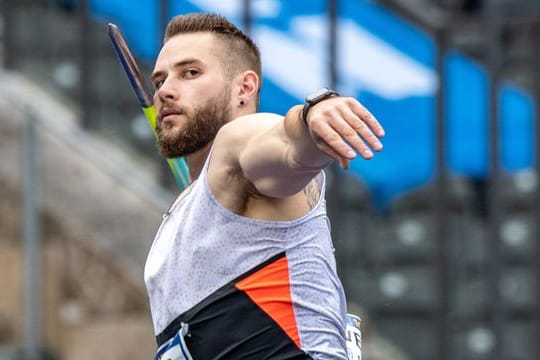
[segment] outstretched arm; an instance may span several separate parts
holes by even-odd
[[[324,100],[312,107],[308,113],[306,123],[301,120],[302,106],[293,106],[284,117],[268,114],[255,114],[243,116],[224,126],[218,135],[215,145],[228,154],[227,159],[236,166],[261,195],[272,197],[284,197],[292,195],[303,189],[315,175],[335,160],[344,168],[348,168],[350,160],[358,154],[365,159],[373,158],[373,151],[379,151],[383,148],[379,138],[385,135],[383,128],[371,113],[354,98],[346,97],[335,97]]]

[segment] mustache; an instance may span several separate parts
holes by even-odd
[[[175,113],[176,114],[182,114],[186,112],[178,105],[174,103],[170,102],[164,102],[161,107],[161,108],[156,118],[158,127],[161,123],[162,118],[167,115]]]

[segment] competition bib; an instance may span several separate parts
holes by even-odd
[[[362,360],[361,341],[361,319],[357,316],[351,314],[347,314],[346,335],[347,352],[349,360]]]
[[[159,348],[153,360],[193,360],[193,359],[185,343],[184,337],[188,334],[188,324],[183,323],[179,332],[173,337],[161,346]]]

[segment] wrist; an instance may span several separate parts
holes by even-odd
[[[307,96],[305,100],[305,103],[300,114],[301,121],[309,127],[308,121],[308,114],[312,107],[321,102],[332,97],[339,96],[339,94],[335,91],[327,88],[323,88],[312,94]]]

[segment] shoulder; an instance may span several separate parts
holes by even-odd
[[[283,121],[283,116],[271,113],[254,113],[236,118],[223,126],[216,135],[213,145],[213,151],[220,159],[220,161],[224,161],[235,167],[239,158],[249,145],[253,145],[259,143],[263,140],[270,129]]]
[[[263,139],[267,131],[283,120],[283,116],[271,113],[255,113],[241,116],[229,122],[221,127],[216,136],[213,143],[212,158],[217,161],[212,162],[218,165],[228,170],[228,171],[238,169],[239,159],[241,155],[249,145],[255,144]]]
[[[253,113],[255,114],[244,115],[237,118],[224,125],[219,131],[215,140],[216,143],[225,142],[233,142],[237,143],[239,141],[253,138],[263,133],[283,120],[283,116],[271,113]]]

